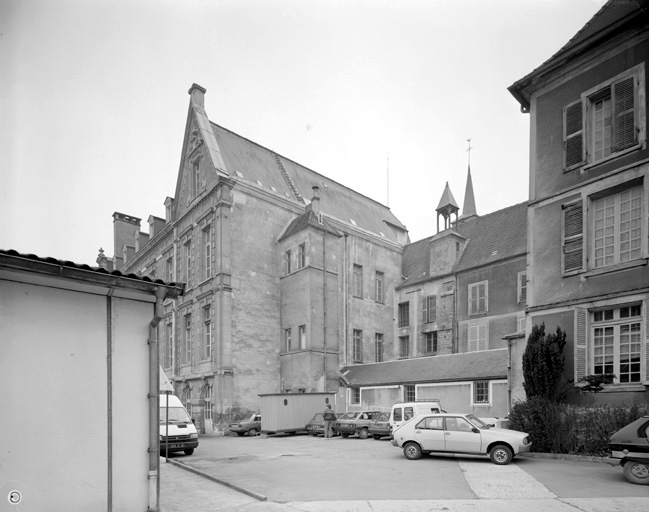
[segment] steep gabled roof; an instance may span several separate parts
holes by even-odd
[[[383,237],[387,240],[398,243],[398,238],[388,225],[392,225],[405,232],[405,227],[388,207],[260,145],[234,133],[221,126],[211,123],[227,170],[231,177],[245,180],[268,191],[303,204],[303,198],[311,195],[312,186],[319,186],[320,211],[328,216]]]
[[[527,75],[513,84],[508,89],[513,96],[518,100],[524,110],[529,110],[530,104],[530,95],[529,86],[541,76],[563,65],[570,60],[582,54],[589,49],[619,33],[632,23],[646,24],[649,17],[649,0],[609,0],[564,46],[545,62]]]
[[[357,365],[345,367],[339,371],[350,386],[362,386],[459,381],[470,381],[480,379],[492,379],[507,378],[508,349],[497,349],[484,351],[424,357],[378,363]]]
[[[483,216],[474,218],[463,223],[459,223],[457,230],[468,240],[460,260],[454,270],[458,272],[508,259],[526,254],[527,250],[527,201]]]
[[[279,239],[279,241],[283,240],[288,237],[305,229],[311,227],[331,234],[340,237],[343,235],[333,227],[326,218],[322,218],[322,221],[320,222],[317,215],[312,211],[309,208],[305,213],[292,220],[287,228],[282,234]]]

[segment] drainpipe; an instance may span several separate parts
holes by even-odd
[[[327,286],[326,253],[326,231],[323,231],[323,242],[322,246],[323,258],[323,332],[324,370],[324,378],[323,391],[327,392]]]
[[[159,347],[157,327],[163,317],[163,301],[167,292],[165,288],[157,287],[155,291],[156,302],[154,308],[154,315],[149,325],[149,391],[148,395],[149,403],[149,468],[148,472],[149,488],[149,511],[159,511],[159,495],[160,491],[159,480],[159,464],[160,460],[159,453],[159,391],[160,387],[159,378]]]

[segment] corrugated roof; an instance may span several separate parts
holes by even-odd
[[[230,174],[246,180],[300,203],[277,163],[276,156],[280,158],[281,163],[299,195],[307,200],[312,196],[312,186],[319,186],[320,211],[349,225],[353,225],[382,237],[398,244],[397,238],[385,224],[387,222],[405,230],[406,228],[388,207],[293,161],[232,132],[216,124],[211,123],[227,169]]]
[[[124,285],[127,281],[167,286],[171,292],[170,298],[182,295],[186,284],[168,283],[158,279],[154,280],[146,276],[142,277],[135,274],[125,274],[119,271],[110,271],[97,267],[92,267],[86,264],[78,264],[71,261],[58,260],[52,257],[42,257],[32,254],[21,254],[14,250],[0,250],[0,264],[6,267],[19,268],[62,277],[72,277],[79,274],[75,271],[83,271],[88,273],[89,279],[103,285],[113,285],[118,282]]]
[[[401,384],[427,383],[457,381],[468,381],[482,379],[498,379],[507,377],[508,348],[492,350],[407,359],[378,363],[356,365],[342,368],[340,372],[349,385],[354,387],[363,386]]]

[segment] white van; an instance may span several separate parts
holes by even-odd
[[[445,412],[442,408],[439,400],[435,399],[417,401],[393,404],[390,416],[390,425],[392,433],[397,428],[410,419],[420,414]]]
[[[193,454],[194,450],[199,444],[197,431],[193,421],[190,417],[187,411],[178,397],[171,394],[168,395],[161,393],[160,398],[159,420],[160,424],[160,454],[182,451],[187,455]]]

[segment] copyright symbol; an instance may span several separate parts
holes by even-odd
[[[10,492],[8,496],[8,500],[10,504],[18,504],[21,500],[22,497],[20,492],[16,490],[14,490]]]

